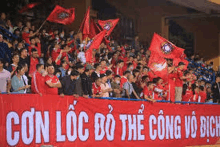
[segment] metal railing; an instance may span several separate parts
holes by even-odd
[[[136,99],[132,98],[128,99],[129,98],[124,98],[108,97],[102,97],[98,98],[94,97],[96,98],[92,97],[88,97],[91,99],[96,99],[111,100],[115,100],[130,101],[139,101],[150,102],[149,100],[143,99]],[[186,104],[200,104],[215,105],[220,105],[217,103],[212,103],[204,102],[206,103],[196,102],[191,102],[177,101],[173,102],[165,100],[158,100],[155,102],[164,103],[171,103]],[[19,94],[24,95],[26,94],[16,92],[6,93],[8,92],[3,92],[0,94]],[[33,93],[25,93],[29,95]]]

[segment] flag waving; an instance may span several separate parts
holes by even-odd
[[[151,44],[149,50],[152,52],[150,53],[155,53],[164,58],[169,58],[173,59],[175,58],[179,58],[183,55],[184,51],[184,49],[178,47],[173,44],[164,38],[155,33],[154,32],[153,40],[152,38]]]
[[[102,29],[107,31],[107,36],[109,36],[117,24],[119,20],[119,18],[115,19],[111,19],[103,21],[104,20],[98,20],[98,24],[100,25]]]
[[[168,69],[167,71],[168,66],[167,63],[165,59],[161,57],[156,54],[152,53],[154,54],[151,53],[151,54],[148,65],[149,67],[153,72],[153,73],[159,77],[160,77],[165,80],[168,78]]]
[[[17,11],[20,13],[22,13],[28,11],[30,9],[31,9],[40,4],[40,2],[34,2],[36,3],[32,3],[25,5],[27,6],[22,7],[21,10]]]
[[[91,19],[90,24],[90,31],[89,38],[93,38],[94,36],[100,32],[101,32],[100,28],[99,28],[93,19]]]
[[[90,7],[88,7],[87,11],[84,18],[82,23],[80,27],[81,32],[82,30],[83,38],[82,37],[83,41],[85,38],[89,36],[90,32],[90,23],[89,25],[90,17]]]
[[[94,49],[98,49],[106,33],[106,30],[105,30],[101,32],[95,36],[95,37],[88,41],[87,46],[86,44],[85,49],[87,49],[85,54],[86,58],[86,60],[87,62],[91,60],[92,58],[92,50]]]
[[[75,8],[66,9],[58,5],[56,5],[56,6],[49,16],[48,16],[47,20],[53,22],[63,24],[65,25],[70,24],[75,20]]]

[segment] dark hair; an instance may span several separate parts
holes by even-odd
[[[17,67],[16,72],[17,70],[17,72],[23,68],[23,66],[19,64]]]
[[[61,60],[61,65],[65,63],[66,61],[65,60]]]
[[[121,76],[119,75],[115,75],[115,78],[121,78]]]
[[[20,48],[20,55],[21,53],[22,52],[25,50],[28,50],[26,48],[22,48],[21,50]]]
[[[79,69],[85,68],[84,67],[84,66],[80,64],[76,66],[77,71]]]
[[[192,86],[193,96],[195,93],[195,89],[199,87],[195,85],[197,84],[192,84]]]
[[[128,63],[127,67],[132,66],[130,65],[134,65],[132,63]]]
[[[96,70],[99,65],[100,67],[100,64],[99,63],[95,63],[94,66],[94,67]]]
[[[149,77],[147,76],[143,76],[142,79],[142,81],[144,81]]]
[[[183,84],[183,89],[182,94],[185,95],[186,93],[186,89],[187,91],[188,85],[187,84]]]
[[[13,58],[18,55],[19,57],[19,54],[18,53],[14,53],[12,56],[12,58]]]
[[[94,80],[95,82],[100,79],[100,77],[96,77]]]
[[[199,89],[202,91],[204,91],[204,86],[199,86]]]
[[[130,74],[132,72],[128,71],[125,71],[123,75]]]
[[[155,84],[154,83],[150,81],[151,82],[147,82],[147,86],[150,86],[151,84]]]
[[[79,74],[80,73],[76,70],[71,71],[71,74],[69,75],[74,76],[78,76]]]
[[[140,72],[138,69],[134,69],[133,72],[133,74]]]
[[[37,64],[36,66],[36,70],[37,70],[44,64]]]
[[[112,74],[112,71],[108,70],[106,72],[106,76],[108,76]]]
[[[53,65],[53,64],[47,64],[46,67],[54,66]]]
[[[118,60],[117,64],[119,64],[123,62],[124,62],[124,61],[120,59],[121,60]]]
[[[32,48],[31,51],[32,53],[38,51],[36,48]]]
[[[3,65],[4,64],[4,60],[1,58],[0,57],[0,61]]]

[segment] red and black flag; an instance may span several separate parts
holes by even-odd
[[[53,22],[63,24],[65,25],[70,24],[75,20],[75,8],[66,9],[58,5],[56,5],[56,6],[49,16],[48,16],[47,20]]]
[[[90,31],[90,26],[89,22],[90,18],[90,7],[88,7],[87,11],[84,18],[82,23],[80,27],[80,31],[81,30],[83,35],[82,39],[84,40],[85,38],[89,37]]]
[[[101,30],[97,25],[93,19],[91,19],[90,22],[90,31],[89,38],[92,38],[100,32],[101,32]]]
[[[17,12],[22,13],[28,11],[30,9],[31,9],[40,4],[40,2],[34,2],[36,3],[32,3],[28,4],[21,8],[22,9]]]
[[[99,49],[99,47],[106,33],[106,30],[105,30],[101,32],[95,36],[95,37],[88,41],[87,45],[84,47],[87,49],[85,53],[86,59],[87,62],[91,60],[92,58],[92,50],[95,49]]]
[[[184,49],[178,47],[173,44],[164,38],[159,35],[155,33],[154,32],[153,40],[152,38],[151,44],[149,49],[151,52],[152,53],[156,53],[160,56],[164,58],[171,58],[169,59],[180,58],[184,53]]]
[[[100,25],[102,29],[107,31],[107,36],[109,36],[117,24],[119,20],[119,18],[115,19],[111,19],[103,21],[104,20],[98,20],[98,24]]]

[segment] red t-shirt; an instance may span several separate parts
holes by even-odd
[[[36,71],[37,72],[34,72],[32,77],[31,84],[31,89],[32,93],[36,94],[40,93],[44,94],[45,92],[45,77],[43,77],[40,73]]]
[[[152,80],[157,77],[152,71],[150,71],[148,72],[148,76],[150,80],[150,81],[154,81]]]
[[[38,58],[35,58],[31,57],[30,60],[30,64],[29,75],[32,75],[36,70],[36,65],[39,63]]]
[[[58,48],[55,52],[55,49],[53,49],[52,54],[52,61],[54,62],[59,55],[61,50],[59,49]]]
[[[149,90],[148,91],[148,87],[146,85],[143,90],[143,95],[148,97],[152,97],[153,95],[153,91]]]
[[[22,37],[23,41],[24,39],[26,43],[30,44],[29,35],[31,34],[24,32],[23,31]]]
[[[114,72],[116,76],[117,75],[123,76],[123,69],[118,67],[117,67],[113,69]]]
[[[53,87],[53,88],[48,86],[46,83],[47,81],[52,81],[50,82],[55,84],[59,82],[59,79],[55,76],[51,77],[47,75],[46,77],[45,75],[45,84],[46,84],[45,89],[45,93],[48,94],[54,95],[58,95],[58,88]]]
[[[176,87],[182,87],[183,85],[183,80],[179,79],[183,76],[183,72],[178,68],[177,70],[177,74],[176,81],[175,80]]]
[[[100,71],[100,74],[105,74],[108,69],[108,67],[106,67]]]
[[[207,95],[205,91],[200,91],[199,94],[200,97],[199,102],[204,103],[207,98]]]
[[[193,96],[190,101],[193,102],[198,102],[199,93],[198,95],[197,91]]]
[[[120,81],[120,87],[122,88],[125,82],[126,83],[128,81],[126,77],[124,76],[123,76]]]
[[[29,53],[29,55],[31,55],[31,51],[33,48],[37,49],[39,57],[41,57],[41,44],[39,43],[36,44],[38,45],[33,47],[31,46],[28,47]]]
[[[182,101],[187,102],[188,102],[192,99],[193,95],[193,92],[190,90],[186,90],[186,91],[185,95],[182,95]]]
[[[101,86],[97,86],[94,82],[92,85],[92,88],[93,94],[97,95],[101,94]]]

